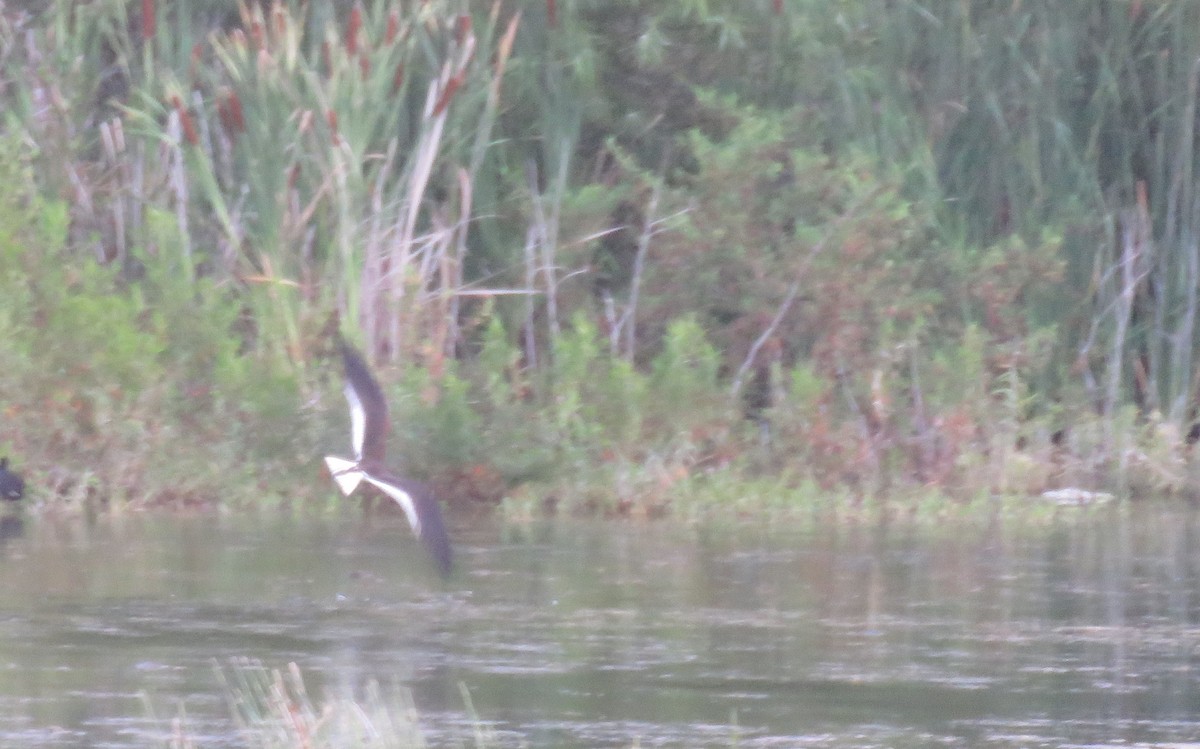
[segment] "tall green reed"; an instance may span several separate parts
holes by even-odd
[[[179,153],[175,161],[196,202],[190,212],[205,223],[199,228],[215,242],[211,257],[245,289],[261,346],[279,346],[293,362],[304,362],[326,315],[333,311],[360,324],[374,352],[438,360],[456,345],[456,314],[473,201],[498,103],[498,90],[518,20],[502,21],[495,8],[477,24],[470,15],[453,11],[454,4],[353,6],[344,24],[312,28],[301,10],[277,3],[244,7],[236,28],[210,36],[211,59],[185,96],[183,82],[168,82],[161,92],[151,90],[129,111],[147,134],[155,134]]]

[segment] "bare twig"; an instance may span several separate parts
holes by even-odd
[[[656,182],[648,202],[645,225],[638,241],[638,245],[631,282],[629,302],[621,321],[625,334],[625,355],[631,362],[634,358],[636,343],[636,311],[647,252],[654,232],[656,214],[662,188],[662,179]]]
[[[853,393],[848,372],[839,357],[836,367],[836,380],[841,386],[849,408],[854,413],[859,430],[862,443],[866,448],[873,479],[877,480],[879,476],[880,463],[874,437],[866,414],[861,407]]]
[[[794,301],[799,290],[800,279],[793,283],[772,320],[750,348],[745,359],[739,367],[731,385],[730,394],[731,398],[736,398],[742,388],[746,373],[753,366],[759,351],[771,337],[786,315]],[[880,187],[861,197],[853,204],[829,228],[819,242],[810,250],[797,271],[797,276],[802,276],[812,262],[824,249],[836,231],[847,221],[854,216],[863,205],[881,191]]]
[[[524,329],[526,365],[531,368],[536,368],[538,361],[536,340],[535,317],[536,309],[534,300],[532,295],[526,299],[526,316]],[[536,284],[537,265],[536,258],[537,228],[531,224],[527,230],[524,248],[525,268],[525,288],[534,288]]]
[[[561,328],[558,312],[558,287],[560,283],[557,265],[558,231],[562,199],[566,190],[567,171],[569,160],[569,144],[564,140],[561,145],[560,168],[553,188],[552,209],[548,215],[544,203],[546,198],[539,189],[537,167],[531,160],[526,165],[526,176],[533,212],[531,225],[527,237],[525,257],[527,287],[540,273],[544,285],[546,321],[550,339],[551,357],[555,342],[559,339]],[[527,317],[531,325],[533,318],[531,312]],[[527,331],[527,340],[531,333]]]
[[[1126,337],[1132,314],[1134,298],[1137,287],[1148,272],[1146,259],[1153,250],[1149,217],[1144,202],[1140,200],[1137,206],[1126,211],[1123,224],[1121,255],[1119,262],[1122,282],[1115,303],[1115,330],[1111,347],[1103,413],[1111,417],[1117,405],[1122,377]]]
[[[746,374],[756,359],[759,351],[771,337],[786,315],[794,301],[799,291],[800,281],[794,281],[772,320],[752,345],[746,357],[740,366],[732,382],[730,392],[731,398],[736,398],[740,391]]]

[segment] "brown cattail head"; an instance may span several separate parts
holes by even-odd
[[[449,80],[445,88],[436,103],[433,112],[433,117],[442,114],[465,79],[466,70],[457,73]]]
[[[256,50],[264,50],[266,43],[265,35],[262,22],[260,17],[256,16],[251,20],[249,31],[251,42]]]
[[[338,119],[337,114],[333,109],[328,109],[326,112],[326,119],[331,131],[333,142],[336,145],[340,145],[341,142],[338,128]]]
[[[398,63],[393,76],[391,91],[393,95],[397,94],[401,89],[404,83],[405,69],[404,62]]]
[[[203,47],[201,42],[196,42],[193,46],[190,54],[189,65],[189,79],[193,81],[197,80],[199,67],[203,56]]]
[[[399,11],[394,7],[390,12],[389,10],[385,40],[389,46],[394,43],[399,33],[400,24]]]
[[[456,41],[461,44],[471,32],[472,28],[472,20],[470,16],[464,13],[457,16],[455,23],[455,33]]]
[[[245,121],[241,101],[236,92],[227,92],[217,99],[217,112],[223,126],[231,136],[245,131]]]
[[[142,12],[141,24],[142,40],[143,44],[148,44],[153,39],[156,29],[156,11],[155,0],[142,0],[141,6]]]
[[[358,48],[358,36],[362,26],[362,9],[361,4],[357,4],[352,8],[349,19],[346,32],[345,45],[347,52],[350,56],[354,56],[357,52]]]
[[[199,140],[195,124],[190,113],[185,107],[179,95],[172,95],[171,100],[171,104],[179,116],[181,125],[185,139],[190,145],[195,146],[199,144]]]

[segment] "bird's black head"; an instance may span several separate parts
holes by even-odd
[[[24,481],[20,476],[8,469],[8,464],[7,457],[0,458],[0,498],[12,501],[18,500],[22,498],[24,490]]]

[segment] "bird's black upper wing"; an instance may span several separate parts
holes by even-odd
[[[346,377],[345,394],[351,410],[353,448],[360,463],[382,465],[386,455],[387,436],[390,428],[387,404],[381,389],[361,354],[343,339],[340,343]]]

